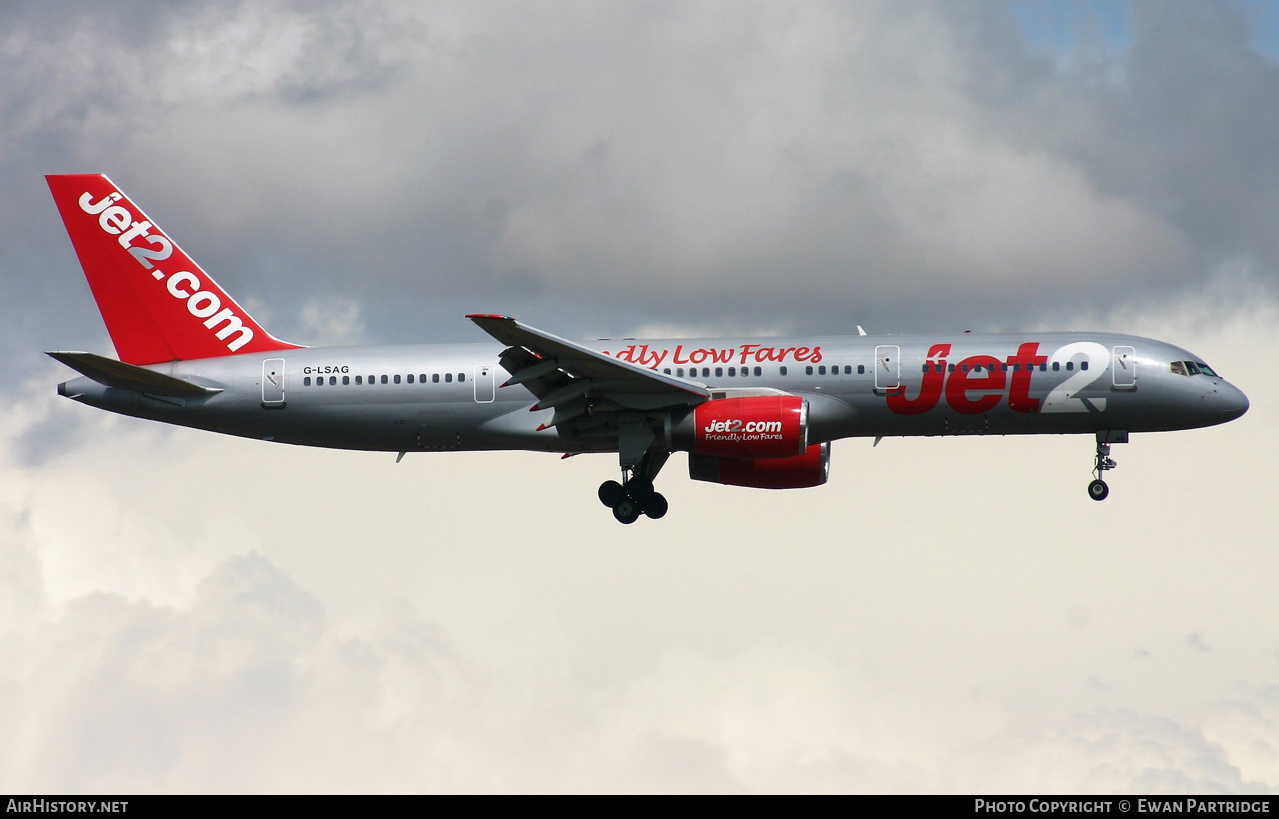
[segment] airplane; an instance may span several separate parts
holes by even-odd
[[[775,489],[817,487],[828,479],[831,441],[858,437],[981,435],[1089,434],[1096,443],[1089,497],[1103,501],[1110,492],[1104,474],[1115,467],[1110,446],[1128,442],[1130,433],[1202,428],[1239,418],[1250,408],[1247,397],[1191,352],[1163,341],[1113,333],[1041,332],[1014,334],[865,335],[792,338],[605,339],[584,343],[561,338],[503,315],[478,313],[466,316],[492,339],[482,343],[306,348],[271,336],[105,175],[51,175],[46,178],[120,360],[85,352],[57,351],[48,354],[81,374],[56,388],[63,397],[120,414],[277,443],[399,453],[459,450],[528,450],[562,454],[617,453],[622,479],[603,482],[597,496],[621,523],[665,516],[669,504],[653,483],[672,453],[686,452],[690,479],[736,486]]]

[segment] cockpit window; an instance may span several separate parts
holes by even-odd
[[[1221,377],[1207,365],[1202,362],[1186,361],[1174,361],[1170,363],[1170,369],[1173,374],[1188,376],[1203,374],[1212,377]]]

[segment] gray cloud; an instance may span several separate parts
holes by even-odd
[[[1200,633],[1196,632],[1188,635],[1185,639],[1187,646],[1196,652],[1204,654],[1213,652]]]
[[[35,12],[12,12],[0,105],[7,157],[0,172],[18,193],[11,229],[41,238],[41,251],[0,257],[4,269],[54,269],[63,285],[76,276],[35,175],[39,170],[107,170],[231,290],[276,306],[283,331],[301,331],[296,306],[317,299],[358,297],[385,337],[467,337],[456,313],[469,308],[517,313],[570,333],[615,334],[655,321],[849,332],[853,323],[901,330],[1027,324],[1084,307],[1202,289],[1224,259],[1248,258],[1272,291],[1279,255],[1267,218],[1279,203],[1279,67],[1250,48],[1244,11],[1232,6],[1134,4],[1132,48],[1114,54],[1087,49],[1059,60],[1027,48],[1013,15],[1001,3],[714,6],[350,2],[136,8],[150,23],[135,30],[92,3],[46,27]]]

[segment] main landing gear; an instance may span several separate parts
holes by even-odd
[[[644,455],[639,465],[631,469],[623,468],[622,472],[623,482],[607,481],[601,484],[598,491],[598,496],[602,504],[612,509],[615,519],[624,524],[632,524],[643,514],[655,520],[662,517],[668,512],[668,503],[663,495],[654,490],[653,480],[670,453],[656,453],[648,452]]]
[[[623,483],[609,480],[599,486],[598,497],[605,506],[612,508],[614,516],[620,523],[627,524],[635,522],[642,514],[654,519],[658,519],[664,516],[668,509],[668,503],[663,495],[655,491],[650,480],[643,478],[633,478]]]
[[[1096,451],[1093,472],[1095,479],[1088,484],[1088,496],[1097,502],[1107,499],[1109,492],[1109,487],[1102,477],[1105,471],[1116,468],[1117,464],[1110,456],[1110,448],[1113,443],[1127,443],[1128,438],[1127,431],[1108,430],[1096,432]]]

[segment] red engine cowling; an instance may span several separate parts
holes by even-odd
[[[682,419],[673,431],[672,447],[704,455],[751,460],[796,457],[807,450],[807,402],[800,397],[788,395],[767,395],[736,398],[723,398],[703,403]]]
[[[717,457],[695,454],[689,454],[689,473],[691,479],[729,485],[773,489],[804,488],[822,485],[827,481],[829,470],[830,443],[810,445],[802,455],[789,457],[757,460]]]

